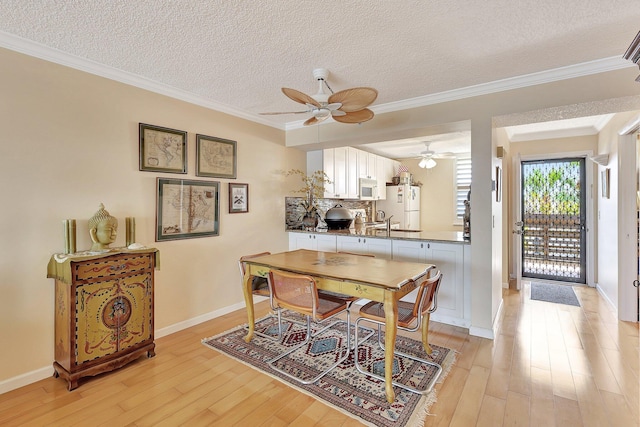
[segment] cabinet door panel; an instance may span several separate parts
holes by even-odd
[[[365,249],[362,242],[362,238],[355,237],[349,236],[337,236],[337,251],[340,252],[340,251],[356,253],[361,254],[366,254]]]
[[[392,241],[388,239],[370,238],[365,238],[364,243],[365,249],[367,254],[372,254],[379,258],[388,259],[392,259]]]
[[[116,353],[118,349],[117,344],[117,323],[115,328],[103,321],[104,315],[108,317],[109,310],[118,309],[119,304],[114,303],[118,297],[117,286],[118,280],[110,280],[96,283],[89,283],[77,286],[75,298],[76,303],[75,320],[76,329],[75,340],[76,364],[79,365],[95,359]],[[117,318],[107,320],[117,322]]]
[[[334,197],[338,197],[347,198],[347,179],[348,175],[347,168],[347,147],[334,148],[334,175],[333,173],[334,181]]]
[[[336,236],[332,235],[316,235],[316,243],[317,241],[316,247],[318,251],[331,252],[336,252],[337,245],[336,244]]]
[[[433,243],[431,256],[427,261],[433,263],[443,273],[443,277],[438,294],[438,307],[433,316],[444,315],[459,318],[464,318],[464,300],[463,295],[464,291],[463,274],[463,245],[451,244]]]

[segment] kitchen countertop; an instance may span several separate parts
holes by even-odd
[[[340,236],[359,236],[381,238],[385,239],[406,240],[415,240],[438,241],[443,242],[469,244],[470,240],[463,238],[463,232],[447,231],[401,231],[392,229],[389,237],[385,229],[378,229],[371,227],[364,227],[358,230],[353,228],[349,229],[330,230],[319,228],[313,230],[289,229],[285,230],[289,232],[306,233],[329,234]]]

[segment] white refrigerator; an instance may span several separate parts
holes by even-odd
[[[420,187],[407,184],[403,184],[395,186],[386,186],[387,196],[387,200],[377,200],[376,209],[385,211],[385,217],[388,218],[393,215],[392,222],[399,222],[401,229],[420,230]]]

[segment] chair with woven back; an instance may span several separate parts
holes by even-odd
[[[435,275],[421,281],[418,285],[415,302],[398,301],[398,315],[397,328],[405,331],[414,332],[421,329],[423,347],[428,356],[432,355],[433,351],[428,341],[428,333],[430,316],[437,308],[437,295],[443,275],[438,271]],[[359,354],[358,347],[361,343],[358,337],[358,330],[360,322],[370,322],[376,324],[378,328],[378,345],[384,350],[381,337],[381,329],[385,324],[384,304],[372,301],[361,307],[358,318],[355,323],[355,355]],[[393,381],[393,385],[418,394],[430,392],[442,371],[442,367],[435,362],[411,354],[395,351],[395,355],[406,357],[427,365],[433,366],[437,369],[436,373],[426,386],[422,389]],[[384,377],[364,369],[356,356],[355,363],[357,370],[366,375],[385,381]]]
[[[310,384],[315,382],[325,375],[349,357],[350,347],[350,335],[349,331],[350,315],[348,308],[350,303],[333,298],[326,298],[319,295],[315,280],[310,276],[272,269],[269,273],[268,283],[271,292],[272,308],[279,312],[285,309],[296,312],[306,317],[306,336],[304,341],[272,359],[269,363],[272,368],[293,379],[303,384]],[[311,379],[300,378],[279,367],[276,362],[309,343],[315,337],[333,325],[332,323],[312,333],[311,321],[319,323],[330,319],[342,313],[346,313],[347,318],[346,347],[329,367]],[[281,319],[279,316],[279,332],[282,337],[282,326]]]
[[[252,288],[252,293],[255,295],[270,298],[271,296],[268,284],[268,278],[257,276],[252,276],[250,277]],[[254,254],[242,256],[239,260],[239,267],[241,275],[241,279],[243,282],[246,270],[245,261],[254,258],[272,254],[269,252],[262,252]],[[254,333],[259,336],[275,340],[280,339],[280,334],[275,336],[270,334],[255,331]],[[268,317],[275,317],[272,312]],[[278,317],[278,323],[282,320]],[[281,313],[277,313],[279,317]],[[281,331],[279,327],[277,331]]]

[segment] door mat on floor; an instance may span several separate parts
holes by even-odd
[[[537,300],[575,306],[581,306],[571,285],[561,285],[532,282],[531,285],[531,300]]]
[[[347,360],[315,383],[310,385],[302,385],[270,368],[266,362],[304,340],[306,327],[285,322],[284,340],[274,340],[256,335],[249,343],[245,343],[246,325],[238,326],[232,330],[210,338],[203,339],[202,343],[313,397],[369,426],[395,426],[399,427],[422,426],[430,406],[436,401],[436,387],[427,395],[420,395],[395,387],[396,399],[391,405],[387,402],[383,382],[365,376],[356,370],[353,360],[353,352]],[[285,358],[286,369],[298,376],[314,375],[336,358],[346,340],[346,326],[340,325],[321,333],[305,346]],[[435,368],[423,365],[403,357],[397,357],[394,361],[394,378],[403,382],[410,381],[419,386],[428,383],[435,373]],[[359,360],[375,369],[381,365],[384,373],[384,352],[378,347],[376,335],[359,347]],[[444,369],[437,383],[443,382],[455,360],[456,355],[454,350],[432,344],[434,359]],[[398,335],[396,350],[427,357],[421,342]],[[272,317],[266,317],[257,321],[255,331],[270,335],[277,332],[277,320]]]

